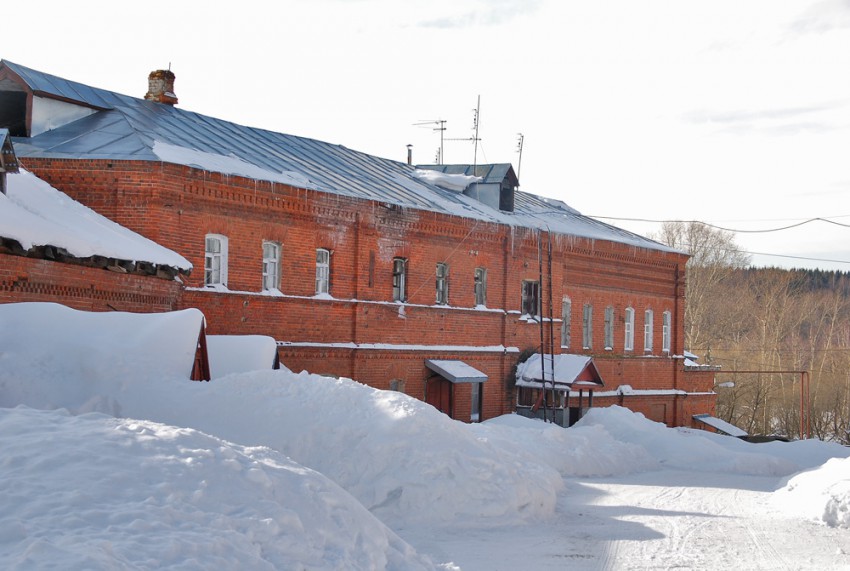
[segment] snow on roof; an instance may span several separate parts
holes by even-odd
[[[277,343],[273,337],[260,335],[206,335],[211,376],[214,379],[235,373],[272,369],[277,357]]]
[[[111,258],[169,266],[183,270],[191,270],[192,264],[182,256],[106,218],[54,188],[28,171],[21,169],[18,174],[7,174],[7,195],[0,194],[0,236],[18,241],[26,251],[35,246],[48,245],[64,249],[75,257],[84,258],[96,255]]]
[[[427,170],[417,169],[413,171],[413,176],[418,179],[426,181],[436,186],[450,190],[461,192],[465,190],[473,183],[483,181],[482,177],[459,174],[450,174],[432,170]]]
[[[456,189],[469,183],[442,177],[441,181],[456,188],[450,191],[427,180],[411,165],[377,157],[325,142],[245,126],[181,109],[84,85],[3,60],[1,64],[14,71],[32,88],[46,95],[100,109],[91,115],[30,138],[15,138],[18,157],[164,161],[288,184],[330,193],[512,226],[549,230],[559,234],[624,243],[636,247],[667,252],[680,252],[663,244],[584,216],[561,202],[517,191],[514,212],[501,212],[461,193]]]
[[[748,436],[747,432],[719,418],[706,414],[693,415],[693,418],[727,435],[737,437]]]
[[[202,169],[208,171],[240,176],[247,178],[272,181],[308,189],[316,189],[319,187],[305,176],[293,171],[276,172],[266,168],[259,167],[231,154],[226,156],[210,152],[204,152],[170,144],[156,140],[152,149],[159,159],[163,161]]]
[[[483,382],[487,380],[488,376],[484,373],[480,371],[460,360],[439,360],[429,359],[425,361],[426,367],[454,383],[475,382]]]
[[[545,381],[550,384],[553,378],[556,385],[570,386],[579,381],[578,377],[589,367],[595,367],[591,357],[583,355],[567,354],[561,354],[555,355],[547,354],[544,361],[545,367]],[[541,361],[542,357],[540,353],[535,353],[517,366],[516,379],[516,386],[538,388],[542,387],[543,374]],[[601,384],[596,382],[582,383],[597,386]],[[580,381],[591,381],[591,379],[583,379]]]

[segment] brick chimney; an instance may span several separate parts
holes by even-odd
[[[157,70],[150,73],[148,78],[149,88],[147,93],[144,98],[149,101],[153,101],[170,105],[175,105],[178,101],[174,91],[175,74],[169,70]]]

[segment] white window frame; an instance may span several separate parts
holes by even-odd
[[[316,295],[325,294],[330,294],[330,269],[331,251],[325,248],[316,248],[316,286],[315,290]]]
[[[226,236],[219,234],[206,234],[205,239],[204,286],[213,288],[218,287],[227,287],[228,253],[228,240]]]
[[[281,249],[280,243],[272,241],[263,241],[262,248],[263,259],[262,264],[262,291],[279,291],[280,285]]]
[[[614,338],[614,307],[609,305],[605,307],[604,324],[604,348],[609,351],[613,350]]]
[[[644,335],[644,351],[649,353],[653,351],[653,329],[654,313],[652,309],[645,310]]]
[[[523,280],[522,284],[521,311],[524,316],[539,318],[541,310],[541,303],[539,282],[535,280]],[[530,311],[532,302],[534,304],[533,313]]]
[[[392,283],[393,301],[403,303],[407,301],[406,283],[407,275],[407,263],[409,261],[405,258],[397,257],[393,259],[392,274],[393,279]]]
[[[635,312],[632,307],[628,307],[625,309],[624,322],[624,328],[625,332],[624,343],[624,351],[634,351],[634,330]]]
[[[662,351],[669,354],[671,350],[671,312],[668,310],[663,312],[662,317]]]
[[[583,307],[583,320],[582,324],[583,332],[583,337],[582,341],[583,345],[583,349],[592,349],[593,331],[593,305],[587,302]]]
[[[474,269],[474,287],[475,305],[477,306],[486,307],[487,276],[487,272],[486,268],[479,267]]]
[[[449,285],[449,265],[445,262],[438,262],[436,265],[435,300],[437,305],[448,305]]]
[[[571,341],[571,323],[572,303],[569,297],[565,296],[562,301],[562,314],[561,337],[561,346],[565,348],[570,347]]]

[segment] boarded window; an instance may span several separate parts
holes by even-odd
[[[436,304],[443,305],[448,304],[448,275],[449,269],[448,264],[441,262],[436,264],[436,282],[435,286],[436,292]]]
[[[614,306],[607,306],[605,310],[604,323],[604,345],[606,350],[612,350],[614,341]]]
[[[591,304],[585,304],[583,308],[583,349],[592,349],[593,327],[593,308]]]
[[[487,273],[486,268],[476,268],[474,274],[474,286],[475,306],[486,306]]]

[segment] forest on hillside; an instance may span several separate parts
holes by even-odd
[[[696,222],[665,224],[657,240],[691,253],[687,274],[685,329],[685,346],[700,357],[700,362],[718,366],[721,373],[716,375],[717,415],[751,434],[797,437],[808,432],[812,437],[850,444],[850,273],[818,270],[790,270],[774,268],[750,268],[748,257],[737,248],[731,234]]]

